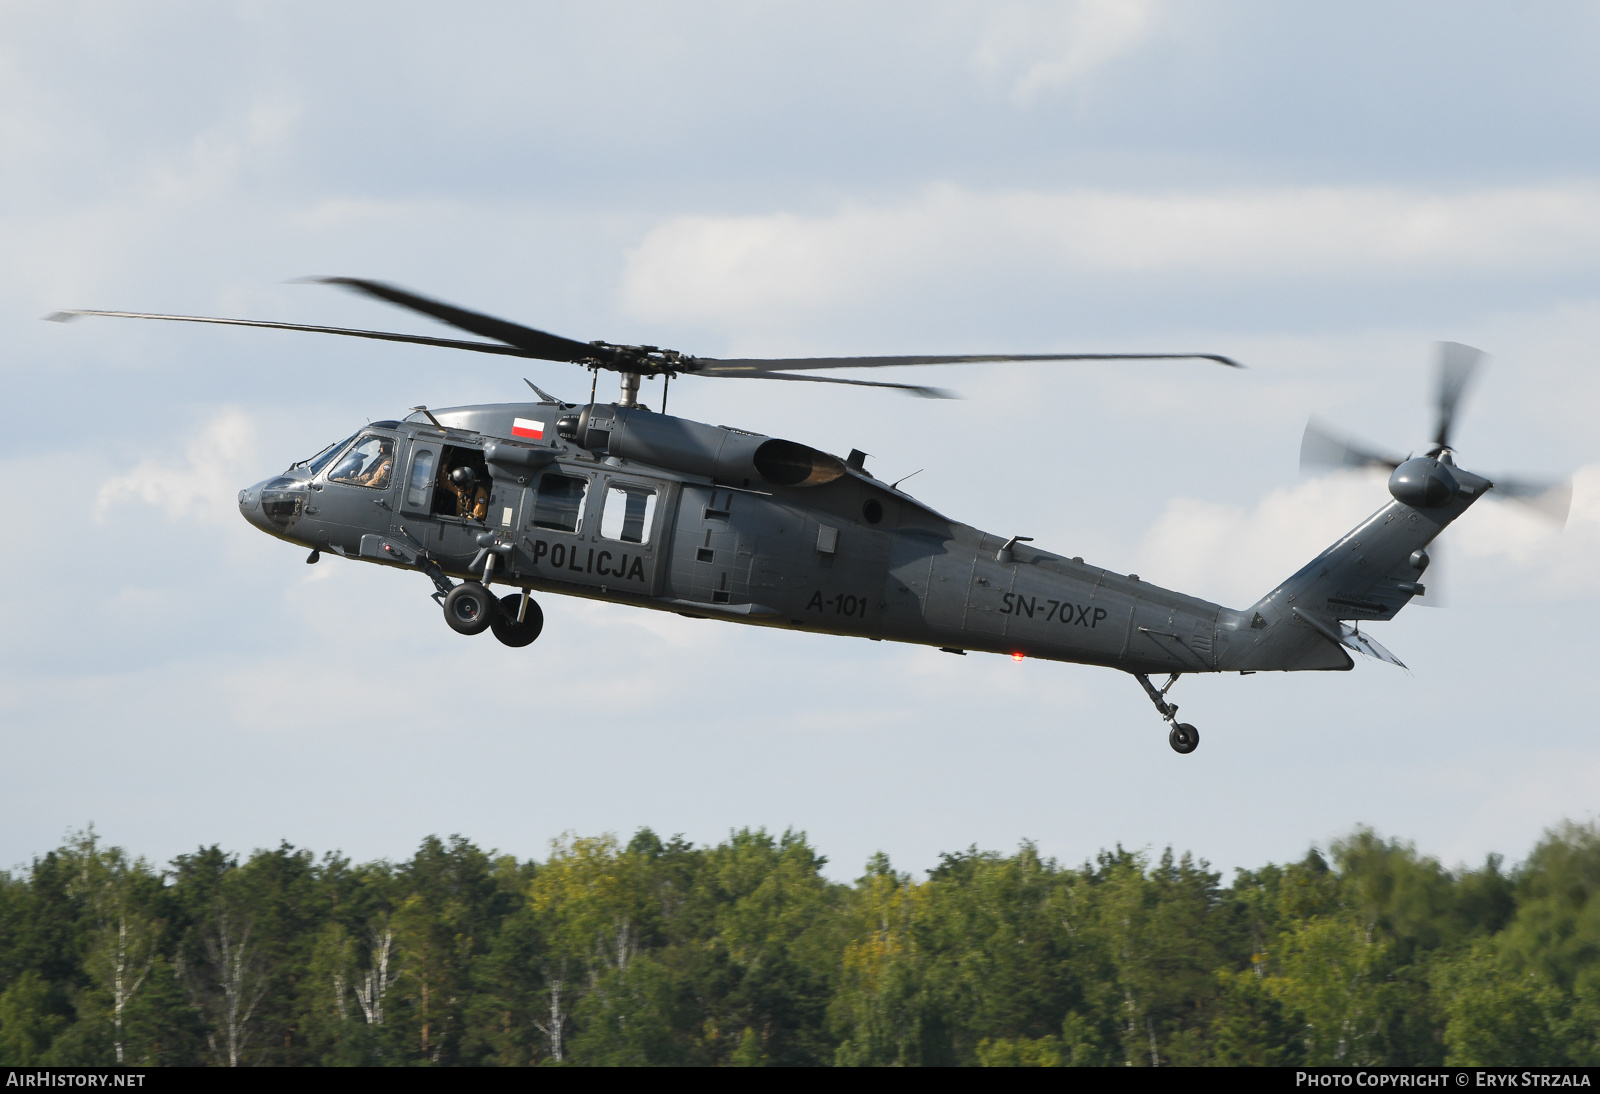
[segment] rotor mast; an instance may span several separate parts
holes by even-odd
[[[641,374],[637,372],[622,371],[620,375],[620,392],[617,404],[620,407],[636,407],[638,393],[641,381]]]

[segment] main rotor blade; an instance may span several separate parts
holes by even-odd
[[[346,277],[305,278],[310,282],[340,286],[426,315],[466,331],[495,339],[524,351],[523,355],[537,359],[569,362],[608,361],[615,355],[606,348],[590,345],[424,297],[382,282]]]
[[[1313,466],[1327,466],[1353,468],[1380,467],[1392,470],[1404,461],[1394,456],[1370,449],[1350,438],[1336,435],[1313,418],[1308,421],[1302,441],[1300,464],[1302,471]]]
[[[1455,412],[1462,397],[1478,369],[1487,358],[1488,354],[1469,346],[1452,342],[1439,342],[1437,346],[1437,407],[1438,415],[1435,443],[1442,448],[1448,448]]]
[[[709,375],[727,378],[747,378],[837,384],[895,389],[924,398],[945,399],[956,399],[961,397],[946,389],[927,386],[843,378],[800,375],[775,371],[771,372],[714,372]]]
[[[1521,480],[1495,477],[1493,492],[1527,505],[1542,515],[1562,526],[1566,523],[1570,510],[1572,491],[1572,479],[1555,482],[1544,480]]]
[[[314,332],[434,346],[534,359],[537,355],[512,346],[368,330],[277,322],[168,314],[80,309],[54,312],[45,319],[57,322],[69,322],[83,316],[124,317]]]
[[[1031,354],[916,355],[750,359],[693,358],[692,371],[702,375],[760,375],[774,371],[811,370],[997,362],[1120,360],[1167,360],[1204,359],[1237,368],[1243,367],[1230,358],[1216,354],[1191,353],[1058,354]]]
[[[1202,359],[1237,368],[1243,366],[1223,355],[1194,353],[914,355],[752,359],[695,358],[649,346],[615,346],[604,343],[584,343],[425,297],[383,282],[349,277],[304,278],[309,282],[339,286],[415,311],[466,331],[496,340],[500,345],[369,330],[277,322],[163,314],[82,310],[56,313],[51,318],[64,321],[82,315],[144,318],[316,332],[581,364],[649,374],[682,372],[710,376],[835,383],[896,389],[928,398],[953,398],[952,393],[931,386],[794,375],[798,371],[991,362]]]

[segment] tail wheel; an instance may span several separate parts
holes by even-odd
[[[477,635],[491,626],[498,609],[494,599],[485,587],[479,583],[468,581],[455,586],[445,598],[443,604],[444,615],[447,623],[456,632],[466,635]]]
[[[1190,754],[1197,748],[1199,741],[1199,732],[1192,724],[1180,723],[1173,725],[1169,733],[1169,743],[1173,750],[1180,754]]]
[[[544,621],[542,611],[536,601],[529,599],[522,623],[517,621],[522,599],[521,594],[512,594],[499,599],[497,610],[492,613],[491,627],[499,641],[510,647],[524,647],[536,640],[542,631]]]

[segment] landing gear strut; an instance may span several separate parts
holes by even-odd
[[[427,576],[434,585],[436,590],[431,596],[442,605],[445,599],[453,589],[453,583],[443,574],[442,570],[436,562],[425,556],[420,556],[416,563],[419,570]]]
[[[1165,701],[1166,694],[1180,677],[1181,673],[1172,673],[1161,689],[1157,690],[1144,673],[1134,673],[1165,721],[1171,726],[1169,733],[1169,745],[1180,754],[1189,754],[1197,748],[1199,741],[1199,732],[1193,725],[1176,721],[1178,706]]]

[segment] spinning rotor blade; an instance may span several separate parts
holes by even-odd
[[[1300,464],[1302,471],[1313,466],[1327,466],[1351,468],[1381,467],[1392,470],[1400,465],[1402,459],[1367,448],[1352,439],[1334,434],[1313,418],[1308,421],[1302,441]]]
[[[1431,561],[1419,579],[1424,584],[1425,592],[1411,602],[1421,607],[1436,608],[1444,608],[1450,605],[1448,574],[1451,567],[1444,565],[1448,553],[1438,538],[1425,547]]]
[[[1530,506],[1543,516],[1561,525],[1565,524],[1570,506],[1571,480],[1558,482],[1504,479],[1496,479],[1489,497],[1498,494]],[[1444,564],[1449,553],[1438,538],[1425,547],[1431,561],[1420,579],[1427,591],[1412,602],[1421,607],[1442,608],[1450,606],[1448,572],[1453,568]]]
[[[615,347],[603,344],[585,344],[436,301],[384,283],[356,278],[337,277],[310,279],[317,283],[337,285],[422,313],[468,331],[508,343],[542,359],[582,362],[594,361],[624,368],[645,363],[626,351],[634,347]],[[922,355],[753,359],[724,359],[691,357],[666,351],[664,356],[684,372],[702,375],[796,379],[800,377],[773,375],[782,372],[846,368],[891,367],[932,364],[1074,360],[1138,360],[1205,359],[1233,367],[1242,367],[1228,357],[1211,354],[1056,354]],[[925,395],[940,390],[923,386],[862,381],[831,381],[895,388]],[[654,347],[638,347],[640,351],[657,352]]]
[[[277,322],[167,314],[96,310],[70,310],[56,312],[44,318],[56,322],[69,322],[83,316],[124,317],[315,332],[434,346],[521,357],[534,357],[535,355],[511,346],[357,329]]]
[[[1437,346],[1438,376],[1437,405],[1438,415],[1435,443],[1439,448],[1449,448],[1454,415],[1460,400],[1487,356],[1483,351],[1458,343],[1441,341]]]
[[[1098,360],[1163,360],[1204,359],[1237,368],[1242,368],[1236,361],[1221,355],[1198,353],[1161,353],[1085,354],[1062,353],[1056,354],[923,355],[756,359],[693,358],[694,366],[691,371],[704,375],[749,376],[766,376],[777,370],[811,370],[969,363]]]
[[[468,332],[495,339],[523,351],[523,355],[537,359],[568,362],[607,361],[616,356],[605,347],[590,345],[427,298],[381,282],[355,278],[331,277],[306,279],[314,283],[337,285],[421,313]]]
[[[58,312],[48,318],[64,322],[82,315],[156,319],[325,333],[579,364],[588,367],[652,376],[685,374],[840,384],[893,389],[928,398],[954,398],[950,391],[923,385],[803,375],[795,373],[822,370],[988,362],[1071,361],[1209,360],[1235,368],[1243,367],[1228,357],[1205,353],[1016,354],[920,355],[746,359],[699,358],[653,346],[616,345],[600,341],[584,343],[435,300],[382,282],[350,277],[303,278],[307,282],[339,286],[423,314],[462,330],[495,340],[489,343],[359,329],[265,321],[133,312],[88,310]]]
[[[1572,490],[1572,480],[1568,479],[1557,482],[1495,478],[1491,496],[1498,494],[1529,506],[1542,515],[1562,526],[1566,523],[1570,509]]]
[[[615,347],[603,344],[586,344],[436,301],[384,283],[356,278],[316,278],[317,283],[337,285],[422,313],[468,331],[508,343],[543,359],[599,364],[627,371],[656,364],[699,375],[831,382],[898,389],[926,397],[947,398],[952,396],[940,389],[923,386],[859,380],[839,380],[781,375],[798,371],[844,368],[889,367],[930,364],[1072,360],[1131,360],[1206,359],[1234,367],[1241,367],[1228,357],[1209,354],[1031,354],[1009,355],[923,355],[819,358],[725,359],[691,357],[650,347]]]
[[[797,375],[784,372],[730,372],[726,373],[709,373],[715,376],[824,383],[875,387],[901,390],[920,397],[939,399],[956,399],[961,396],[942,388],[888,382],[816,376]]]

